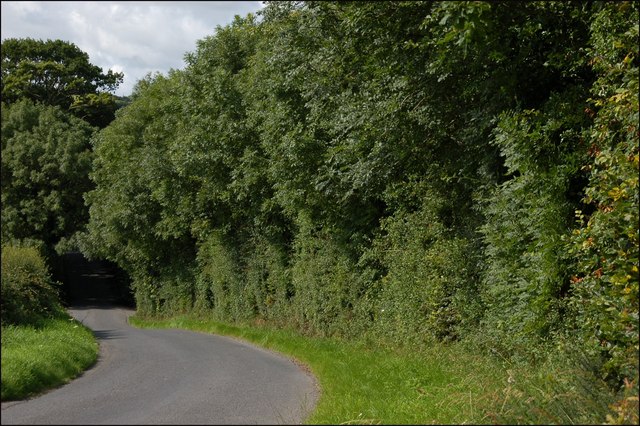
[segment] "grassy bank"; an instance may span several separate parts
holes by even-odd
[[[180,328],[237,337],[290,356],[308,366],[318,380],[321,393],[317,407],[306,422],[313,424],[563,424],[627,423],[608,408],[616,398],[563,360],[548,361],[537,366],[508,364],[461,344],[436,344],[420,351],[393,350],[333,339],[305,337],[291,330],[274,329],[264,325],[230,325],[191,316],[181,316],[163,320],[143,319],[135,316],[130,318],[130,324],[141,327]],[[91,332],[75,320],[58,318],[44,321],[38,326],[8,326],[2,328],[2,401],[20,399],[63,384],[93,364],[97,358],[98,347]]]
[[[21,399],[58,386],[67,382],[96,362],[98,354],[98,344],[91,331],[69,316],[42,320],[38,325],[10,325],[2,327],[1,344],[1,366],[2,370],[1,387],[1,397],[2,401]]]
[[[317,378],[321,389],[321,396],[316,409],[306,423],[319,424],[499,424],[522,423],[563,424],[604,423],[611,397],[590,383],[582,382],[579,376],[558,363],[549,363],[537,367],[509,365],[459,344],[434,346],[418,352],[400,351],[379,348],[375,350],[360,343],[304,337],[292,331],[278,330],[264,326],[233,326],[190,316],[181,316],[170,319],[152,320],[133,317],[129,321],[138,327],[179,328],[237,337],[290,356],[307,365]]]

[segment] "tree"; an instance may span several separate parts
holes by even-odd
[[[36,104],[26,98],[11,105],[2,104],[2,160],[1,182],[2,200],[2,242],[30,241],[43,243],[50,253],[62,238],[69,238],[85,224],[89,213],[84,205],[83,194],[92,187],[88,175],[91,168],[92,154],[90,140],[95,128],[58,107]]]
[[[49,105],[58,106],[66,110],[71,110],[75,115],[88,121],[93,125],[104,127],[113,119],[116,106],[115,97],[108,92],[114,91],[123,80],[123,74],[109,70],[106,74],[97,66],[90,63],[88,55],[72,43],[60,40],[35,40],[30,38],[20,39],[5,39],[1,45],[2,67],[2,79],[1,88],[3,102],[10,105],[23,98]]]
[[[186,131],[182,123],[186,120],[180,111],[181,94],[178,90],[181,72],[171,72],[169,77],[158,75],[140,80],[134,89],[131,104],[106,128],[98,132],[94,137],[95,159],[90,177],[96,187],[84,195],[91,215],[86,234],[79,235],[78,242],[83,253],[91,258],[102,257],[115,262],[131,276],[138,310],[146,312],[160,308],[165,301],[176,304],[188,299],[189,295],[163,292],[159,290],[174,290],[177,285],[162,285],[166,282],[173,284],[185,274],[189,274],[188,262],[195,260],[194,245],[189,233],[189,224],[186,219],[190,216],[186,201],[193,193],[175,170],[171,160],[173,154],[170,144]],[[183,282],[193,281],[186,277]]]

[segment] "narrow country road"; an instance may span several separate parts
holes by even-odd
[[[318,395],[314,378],[290,360],[274,353],[230,338],[181,330],[150,330],[131,327],[126,320],[135,310],[124,307],[131,301],[118,279],[118,268],[106,261],[88,261],[79,253],[68,253],[64,258],[63,280],[70,305],[69,313],[92,330],[100,343],[100,355],[97,363],[83,374],[64,386],[28,400],[1,403],[1,424],[301,424],[314,408]]]
[[[133,310],[108,304],[94,303],[69,309],[72,315],[93,330],[100,343],[100,356],[96,365],[68,384],[32,399],[2,403],[1,424],[290,424],[300,424],[309,414],[317,401],[317,392],[314,379],[288,358],[230,338],[181,330],[150,330],[131,327],[126,320]]]

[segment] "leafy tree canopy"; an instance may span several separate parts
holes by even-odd
[[[93,125],[104,127],[114,118],[116,103],[114,95],[108,93],[115,90],[123,80],[123,74],[109,70],[106,74],[97,66],[90,63],[88,55],[72,43],[60,40],[36,40],[29,38],[19,39],[11,38],[3,41],[1,45],[2,67],[2,81],[1,86],[3,103],[12,104],[23,98],[71,110],[75,115],[88,121]]]
[[[96,128],[57,107],[34,103],[26,98],[8,106],[2,103],[2,242],[43,242],[50,253],[56,244],[74,234],[87,221],[88,213],[82,194],[92,187],[88,175],[91,168],[92,156],[90,139]]]

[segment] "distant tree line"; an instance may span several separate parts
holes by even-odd
[[[89,209],[88,227],[74,238],[85,253],[114,261],[130,274],[140,314],[169,314],[195,310],[225,321],[261,319],[319,336],[365,337],[392,345],[421,346],[436,341],[470,341],[500,356],[536,358],[567,346],[587,360],[583,368],[606,381],[614,392],[638,388],[638,2],[302,2],[269,2],[257,17],[240,18],[198,42],[196,51],[186,54],[186,68],[146,78],[137,84],[129,105],[117,111],[115,120],[93,136],[92,188],[84,196]]]

